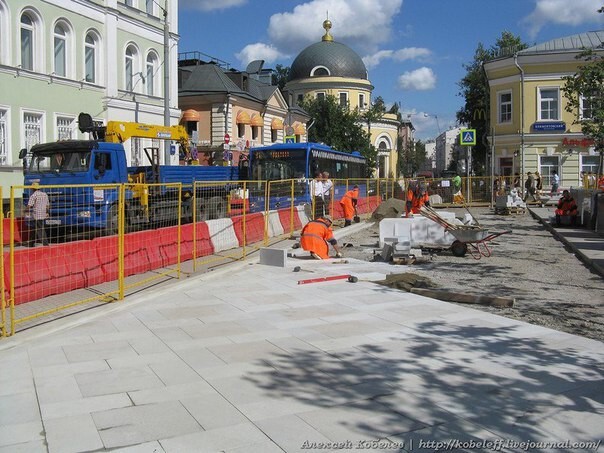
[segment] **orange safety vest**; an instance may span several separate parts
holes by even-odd
[[[578,209],[575,200],[571,198],[567,200],[563,196],[558,202],[556,211],[555,212],[556,215],[568,215],[573,216],[577,215]],[[567,210],[570,214],[565,214]]]
[[[358,188],[347,191],[340,201],[340,205],[341,205],[344,212],[344,216],[345,220],[352,220],[355,213],[355,210],[358,199],[359,193],[359,189]]]
[[[411,212],[415,214],[419,214],[421,207],[429,200],[429,196],[427,192],[422,195],[416,195],[413,190],[409,189],[407,193],[407,201],[411,201],[411,210],[410,212],[406,206],[406,213],[409,214]]]
[[[333,231],[324,219],[321,218],[311,221],[302,229],[300,241],[301,248],[306,251],[313,252],[322,258],[325,259],[329,258],[329,248],[328,241],[334,241]]]

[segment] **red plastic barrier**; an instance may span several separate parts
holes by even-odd
[[[105,282],[116,280],[118,277],[118,236],[109,236],[107,237],[96,238],[92,240],[94,244],[95,242],[97,258],[102,270]]]
[[[263,213],[254,213],[245,215],[245,244],[247,245],[264,240],[265,219]],[[233,227],[240,246],[244,246],[243,220],[243,216],[232,217]]]
[[[156,236],[155,232],[151,231],[145,231],[141,232],[131,233],[124,236],[124,276],[144,273],[157,267],[161,267],[161,258],[155,246]]]
[[[210,234],[208,225],[204,222],[199,222],[195,224],[196,231],[196,257],[206,256],[214,254],[214,248],[210,238]]]
[[[290,232],[291,224],[291,208],[287,208],[278,210],[279,219],[285,233],[286,232]],[[294,231],[302,228],[301,222],[298,215],[297,210],[294,209]]]
[[[340,219],[344,217],[344,212],[342,206],[339,202],[340,201],[337,201],[333,203],[333,208],[331,212],[331,215],[333,219]]]
[[[14,222],[14,239],[15,243],[20,243],[27,239],[28,235],[26,229],[26,224],[23,218],[16,218]],[[3,224],[3,245],[10,245],[10,218],[2,218]]]

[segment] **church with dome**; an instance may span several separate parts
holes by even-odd
[[[328,19],[322,23],[325,31],[321,41],[310,45],[300,52],[291,65],[287,82],[284,88],[284,96],[290,106],[297,107],[307,95],[320,99],[329,96],[334,96],[344,108],[357,109],[362,113],[368,109],[371,103],[374,86],[370,82],[367,69],[361,57],[347,45],[336,41],[330,33],[333,24]],[[399,121],[396,115],[386,113],[377,121],[363,124],[364,129],[370,133],[371,142],[378,151],[378,165],[376,177],[397,177],[398,145],[399,135],[404,142],[412,132],[411,123]]]

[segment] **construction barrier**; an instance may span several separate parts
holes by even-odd
[[[103,223],[98,218],[100,211],[79,217],[83,225],[74,232],[65,227],[66,218],[50,217],[45,228],[50,244],[46,246],[24,247],[30,237],[25,233],[30,222],[23,218],[21,225],[14,215],[17,201],[11,189],[11,217],[0,224],[0,239],[9,246],[0,263],[2,305],[1,332],[3,336],[14,334],[19,326],[37,318],[67,312],[80,304],[113,302],[123,299],[126,291],[160,278],[180,278],[182,262],[191,262],[193,272],[197,265],[226,258],[239,259],[246,257],[246,247],[258,248],[273,240],[290,236],[312,219],[312,207],[301,202],[300,180],[264,181],[242,182],[238,184],[222,182],[197,182],[188,187],[180,184],[138,184],[89,186],[96,199],[105,201]],[[364,179],[357,181],[334,181],[334,191],[328,206],[335,219],[342,216],[339,201],[347,189],[358,183],[362,190],[358,206],[358,213],[370,213],[380,202],[379,185]],[[64,203],[88,186],[48,187],[52,203]],[[21,187],[27,195],[32,193],[31,187]],[[150,203],[153,196],[162,203]]]

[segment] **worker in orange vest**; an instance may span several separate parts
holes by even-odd
[[[409,217],[410,213],[417,214],[420,212],[422,206],[430,206],[429,197],[425,187],[421,186],[417,183],[413,183],[415,184],[410,184],[407,192],[406,207],[406,217]]]
[[[567,216],[571,217],[571,224],[574,225],[576,224],[576,217],[578,212],[578,208],[576,203],[574,199],[570,194],[569,190],[564,190],[563,195],[559,200],[557,205],[557,209],[555,210],[556,226],[561,226],[561,216]]]
[[[604,191],[604,175],[603,175],[599,177],[597,184],[597,188],[600,190]]]
[[[325,259],[329,258],[329,245],[330,243],[336,252],[336,258],[343,257],[338,246],[331,227],[332,221],[331,216],[323,216],[312,220],[304,226],[301,233],[300,244],[304,251],[309,251],[312,257],[316,259]]]
[[[345,223],[344,227],[350,226],[352,223],[354,217],[357,213],[356,207],[357,205],[359,194],[359,189],[358,185],[354,185],[353,189],[346,192],[340,201],[344,214]]]

